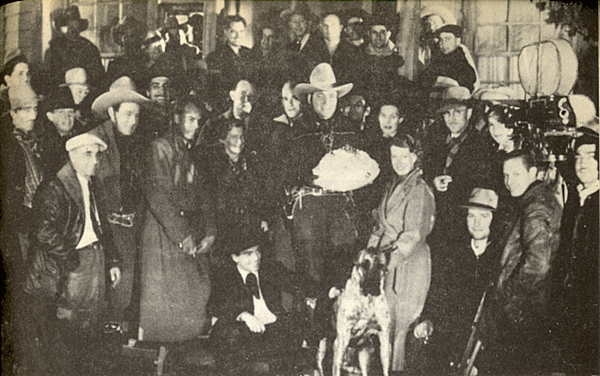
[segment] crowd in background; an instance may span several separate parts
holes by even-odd
[[[519,126],[509,90],[482,88],[470,52],[461,42],[462,28],[435,14],[424,15],[419,51],[420,68],[413,80],[400,75],[404,61],[396,46],[394,15],[368,13],[359,9],[316,15],[301,1],[293,9],[268,13],[253,24],[254,48],[242,45],[248,22],[240,16],[220,16],[217,48],[203,59],[175,17],[169,17],[162,29],[147,31],[144,22],[129,14],[112,34],[124,53],[103,67],[98,48],[79,34],[89,25],[72,5],[51,20],[56,31],[39,70],[30,72],[30,61],[18,49],[5,56],[0,90],[2,211],[1,245],[11,312],[5,313],[6,341],[14,348],[16,374],[107,374],[100,338],[117,333],[117,339],[174,343],[192,341],[208,334],[217,367],[227,374],[307,374],[321,338],[335,334],[329,309],[347,280],[358,252],[368,246],[387,251],[388,265],[383,286],[391,313],[391,371],[401,374],[449,374],[465,368],[470,357],[480,374],[598,374],[598,119],[594,103],[582,94],[566,97],[578,133],[564,160],[552,165]],[[377,176],[350,190],[321,186],[314,172],[328,154],[363,151],[378,165]],[[464,358],[475,319],[477,347]],[[317,299],[315,313],[307,313],[307,303]],[[262,360],[267,368],[249,367]]]

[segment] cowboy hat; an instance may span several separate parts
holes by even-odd
[[[141,105],[144,105],[148,103],[149,99],[138,93],[132,80],[128,76],[123,76],[113,82],[108,91],[97,97],[92,104],[91,110],[99,117],[107,118],[108,116],[107,109],[122,103],[137,103]]]
[[[453,13],[448,9],[442,6],[425,5],[422,9],[420,15],[421,19],[428,16],[433,15],[438,15],[443,20],[444,24],[456,24],[457,20]]]
[[[89,20],[81,18],[80,13],[78,7],[73,5],[68,7],[56,15],[55,20],[55,25],[57,29],[68,25],[69,21],[76,20],[80,23],[78,28],[79,32],[86,30],[89,26]]]
[[[327,63],[320,63],[315,67],[311,73],[309,80],[310,83],[301,83],[295,86],[293,91],[295,95],[299,97],[303,95],[310,94],[319,91],[334,90],[338,92],[338,98],[342,97],[348,93],[353,87],[352,83],[341,85],[337,84],[335,76],[332,67]]]
[[[498,194],[494,190],[482,188],[474,188],[470,195],[467,203],[461,206],[465,208],[477,208],[488,209],[492,211],[496,211],[498,204]]]

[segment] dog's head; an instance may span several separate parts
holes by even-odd
[[[383,280],[387,267],[387,261],[386,252],[380,249],[372,248],[367,248],[360,251],[354,263],[352,274],[352,278],[360,285],[361,293],[365,296],[369,295],[374,296],[379,296],[382,290],[383,284]]]

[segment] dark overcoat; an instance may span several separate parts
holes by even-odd
[[[178,244],[191,234],[198,244],[205,236],[216,235],[213,212],[210,195],[196,166],[192,161],[191,152],[180,135],[171,135],[166,138],[159,138],[152,142],[147,160],[147,177],[144,188],[144,195],[147,202],[147,207],[141,245],[142,255],[140,321],[144,340],[172,342],[193,339],[205,331],[209,322],[206,312],[206,305],[210,292],[210,283],[208,271],[208,258],[203,255],[193,257],[183,251]]]

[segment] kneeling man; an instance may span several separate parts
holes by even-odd
[[[297,361],[302,349],[303,333],[299,322],[284,310],[282,304],[282,290],[296,295],[302,295],[302,287],[307,286],[308,280],[292,273],[279,263],[266,260],[261,266],[261,247],[264,243],[259,234],[247,233],[235,234],[225,249],[230,253],[232,262],[215,276],[208,307],[209,314],[218,319],[211,333],[211,339],[215,347],[219,367],[227,374],[248,375],[249,367],[260,362],[267,362],[269,370],[263,370],[268,374],[274,371],[269,367],[290,364],[293,360]],[[311,291],[315,291],[316,287],[312,286]]]

